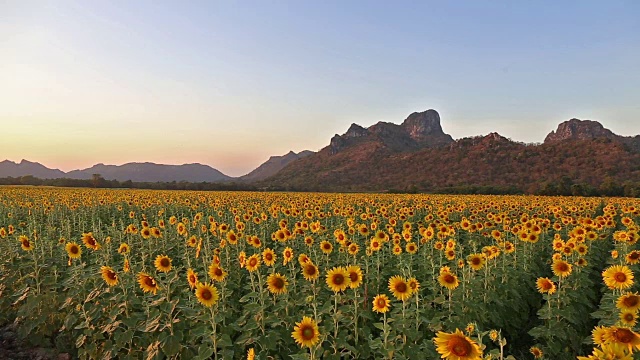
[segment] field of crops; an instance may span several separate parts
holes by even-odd
[[[4,187],[0,189],[0,325],[12,322],[34,346],[49,344],[82,359],[210,359],[488,359],[576,359],[577,355],[595,359],[631,359],[640,349],[640,336],[636,331],[640,298],[635,277],[640,259],[637,242],[640,201],[635,199],[412,195],[180,192]]]

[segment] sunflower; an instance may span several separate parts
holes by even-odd
[[[158,255],[155,260],[154,265],[157,270],[158,271],[166,273],[170,271],[172,267],[171,263],[172,263],[171,259],[168,256],[164,255]]]
[[[215,286],[207,284],[199,283],[196,286],[195,294],[199,302],[205,306],[210,307],[216,303],[219,299],[219,295],[217,290]]]
[[[545,277],[546,278],[541,277],[537,279],[536,283],[538,290],[541,294],[547,293],[550,295],[556,292],[556,286],[554,282],[549,279]]]
[[[317,343],[318,343],[320,336],[318,326],[314,320],[309,317],[304,316],[301,322],[297,322],[293,332],[292,331],[292,336],[296,343],[303,347],[311,347]]]
[[[359,245],[355,243],[350,243],[348,247],[348,254],[356,256],[359,251]]]
[[[621,290],[626,289],[632,286],[633,282],[634,276],[632,272],[627,266],[623,265],[614,265],[604,270],[602,274],[604,282],[610,289],[617,289]]]
[[[369,246],[372,251],[379,251],[382,247],[382,243],[379,239],[375,238],[372,238],[370,242],[370,246]]]
[[[329,242],[325,240],[320,243],[320,247],[323,253],[328,255],[329,254],[332,252],[333,248],[332,244]]]
[[[283,251],[283,265],[286,265],[293,259],[294,255],[293,251],[290,247],[286,247]]]
[[[445,287],[450,290],[454,290],[455,289],[459,286],[459,282],[457,277],[456,275],[449,272],[443,272],[439,275],[438,279],[438,283],[439,282],[441,286]]]
[[[625,256],[625,260],[627,263],[632,265],[637,264],[640,262],[640,251],[636,250],[633,250]]]
[[[390,301],[386,294],[378,294],[373,300],[373,311],[380,313],[386,313],[389,309],[390,305]]]
[[[259,268],[260,264],[260,257],[258,254],[254,254],[249,257],[246,261],[245,265],[247,270],[250,272],[256,271]]]
[[[437,352],[442,355],[442,359],[451,360],[482,360],[482,352],[479,347],[478,344],[464,334],[458,329],[453,333],[438,332],[436,337],[434,340]]]
[[[302,272],[305,279],[309,281],[315,281],[319,276],[319,271],[316,265],[314,264],[310,261],[307,261],[303,266]]]
[[[640,297],[637,293],[633,293],[627,292],[619,297],[616,303],[616,307],[622,311],[630,311],[637,312],[640,308]]]
[[[228,273],[221,268],[216,262],[212,262],[209,268],[208,273],[211,278],[215,281],[221,282],[224,281]]]
[[[538,347],[536,346],[534,346],[530,348],[530,352],[534,357],[535,359],[539,359],[543,357],[544,355],[543,351]]]
[[[247,352],[247,360],[255,360],[255,352],[254,348],[250,348]]]
[[[100,245],[93,236],[91,231],[88,233],[83,233],[82,236],[82,241],[88,249],[89,248],[90,248],[94,250],[94,251],[100,249]]]
[[[186,242],[187,246],[192,247],[190,248],[194,248],[197,246],[198,240],[196,236],[195,235],[191,235]]]
[[[552,263],[552,270],[554,274],[555,275],[562,278],[566,277],[571,274],[572,270],[572,265],[563,260],[557,260]]]
[[[624,311],[620,313],[620,321],[623,326],[625,326],[632,327],[636,325],[638,316],[636,311]]]
[[[335,267],[328,271],[326,275],[326,283],[330,289],[336,293],[343,291],[350,285],[350,278],[346,268],[339,266],[341,267]]]
[[[594,348],[592,354],[586,357],[580,356],[577,357],[578,360],[598,360],[600,359],[633,360],[633,356],[632,353],[627,353],[626,346],[616,343],[611,343],[609,344],[604,344],[599,348]]]
[[[608,330],[608,328],[601,326],[596,326],[592,331],[592,339],[594,343],[595,344],[600,346],[604,344],[606,340],[605,337]]]
[[[65,249],[70,259],[77,259],[81,257],[82,252],[81,248],[78,244],[74,242],[70,242],[65,245]]]
[[[477,254],[472,254],[468,256],[467,261],[470,266],[473,270],[477,271],[483,268],[485,261],[486,258],[484,254],[480,254],[476,253]]]
[[[298,256],[298,261],[301,266],[305,264],[310,261],[310,258],[305,254],[303,253]]]
[[[102,277],[109,287],[110,286],[114,286],[118,284],[118,277],[116,273],[112,267],[108,266],[102,266],[100,271]]]
[[[26,251],[30,251],[33,250],[34,246],[33,245],[27,236],[23,235],[22,234],[19,238],[19,240],[21,244],[21,248]]]
[[[140,286],[140,287],[145,293],[147,292],[151,292],[155,295],[156,293],[160,288],[154,278],[147,274],[143,272],[142,272],[138,274],[138,282]]]
[[[628,328],[612,326],[612,327],[606,329],[604,337],[605,343],[610,343],[617,344],[628,347],[628,351],[633,351],[633,348],[640,349],[640,334],[637,333]]]
[[[142,231],[141,229],[140,231],[140,235],[145,239],[149,239],[151,236],[151,229],[148,227],[143,227]]]
[[[198,282],[198,277],[197,275],[192,268],[189,268],[187,271],[187,280],[189,285],[192,290],[194,289]]]
[[[353,265],[348,267],[347,268],[347,272],[350,279],[349,287],[352,289],[356,289],[357,288],[361,285],[363,278],[362,269],[358,266]]]
[[[416,278],[414,277],[412,277],[407,280],[407,285],[408,285],[410,289],[412,294],[416,293],[420,288],[420,284]]]
[[[275,264],[276,260],[276,255],[273,250],[269,249],[271,248],[266,248],[262,253],[262,255],[263,261],[266,266],[272,266]]]
[[[268,276],[267,280],[268,290],[273,294],[278,295],[283,294],[287,292],[287,288],[288,282],[285,276],[278,273],[273,273]]]
[[[121,243],[118,249],[118,253],[122,255],[124,255],[130,253],[130,248],[128,244],[126,243]]]
[[[403,301],[407,300],[411,295],[411,289],[408,285],[405,279],[397,275],[390,278],[388,282],[388,286],[390,291],[396,299]]]

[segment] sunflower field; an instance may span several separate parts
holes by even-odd
[[[436,359],[633,359],[640,351],[638,283],[640,203],[639,199],[554,197],[220,192],[198,192],[0,187],[0,324],[15,323],[21,336],[35,346],[49,345],[81,359]]]

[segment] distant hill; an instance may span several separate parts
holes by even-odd
[[[100,174],[105,180],[114,180],[123,181],[130,180],[136,182],[167,182],[176,181],[199,182],[222,182],[232,180],[232,178],[209,166],[200,164],[168,165],[145,162],[146,163],[128,163],[121,165],[111,165],[97,164],[87,169],[70,171],[65,176],[72,179],[91,179],[94,174]]]
[[[245,175],[240,177],[238,180],[250,182],[261,180],[274,175],[291,162],[313,154],[315,152],[306,150],[298,153],[292,151],[282,156],[271,156],[267,161],[263,163],[257,168]]]
[[[56,179],[64,177],[66,175],[63,171],[56,169],[50,169],[36,162],[31,162],[23,159],[19,164],[12,161],[6,160],[0,162],[0,177],[21,177],[30,175],[37,178],[46,179]]]
[[[129,163],[121,165],[110,165],[98,164],[86,169],[71,171],[67,173],[57,169],[50,169],[41,164],[22,160],[19,164],[6,160],[0,163],[0,177],[14,177],[31,176],[42,179],[57,179],[61,178],[78,179],[91,179],[94,174],[100,174],[104,179],[109,180],[144,182],[169,182],[176,181],[199,182],[226,182],[234,179],[209,166],[200,164],[168,165],[149,163]]]
[[[454,140],[442,131],[439,117],[434,109],[412,114],[400,125],[381,122],[366,129],[353,123],[345,134],[333,136],[329,145],[315,154],[291,163],[275,175],[258,183],[259,187],[319,191],[385,191],[393,189],[413,189],[417,191],[438,191],[458,187],[495,187],[537,193],[550,186],[576,187],[597,188],[610,183],[640,182],[640,137],[623,137],[615,134],[595,121],[573,119],[559,125],[557,130],[549,134],[543,144],[526,144],[512,141],[496,133],[483,136]]]

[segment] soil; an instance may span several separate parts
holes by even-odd
[[[71,355],[64,353],[59,353],[54,349],[35,347],[30,346],[23,341],[19,339],[16,332],[15,325],[11,324],[0,327],[0,360],[71,360]]]

